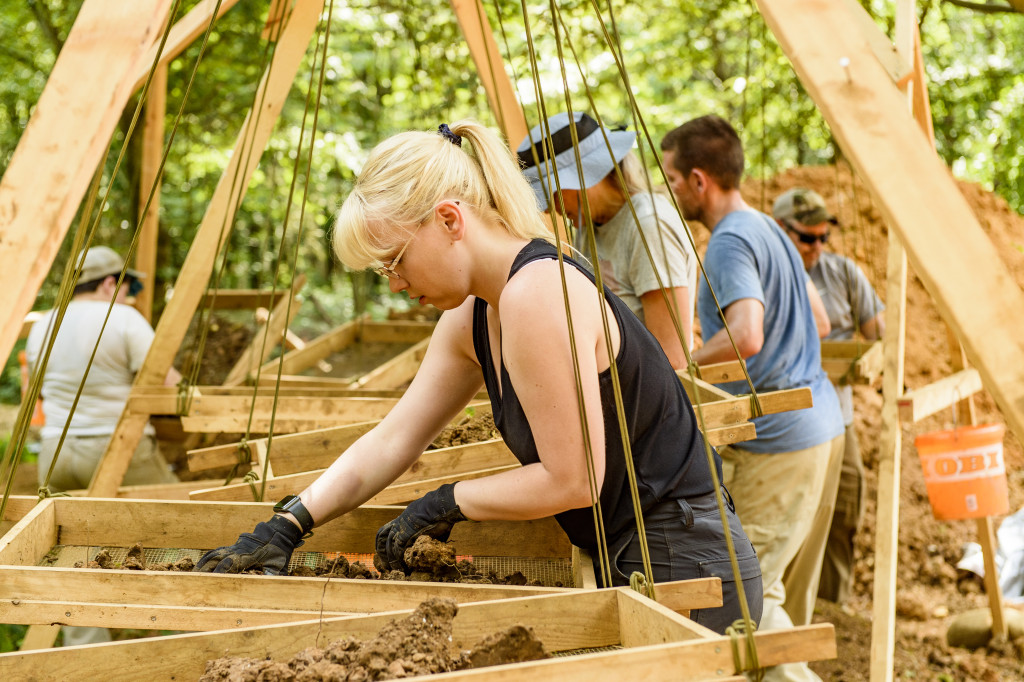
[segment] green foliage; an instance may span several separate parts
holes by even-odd
[[[302,119],[314,61],[312,45],[269,144],[245,193],[211,287],[285,287],[298,268],[310,278],[306,289],[324,293],[339,321],[394,300],[384,281],[347,272],[330,251],[331,216],[349,190],[370,148],[389,134],[408,129],[435,129],[439,123],[470,116],[495,125],[478,75],[449,4],[438,0],[353,0],[335,3],[311,171],[305,172],[313,118]],[[608,124],[633,124],[625,89],[602,29],[617,34],[631,87],[655,145],[666,131],[693,116],[715,111],[733,121],[745,141],[750,176],[763,178],[793,165],[828,163],[839,155],[830,131],[750,0],[613,1],[614,23],[605,1],[565,0],[558,3],[569,36],[560,43],[574,109],[591,109],[583,83],[589,84],[597,109]],[[956,173],[995,189],[1018,211],[1024,209],[1024,77],[1016,57],[1024,51],[1023,16],[1016,14],[983,14],[935,0],[922,0],[918,10],[939,152]],[[217,22],[186,101],[184,96],[200,50],[200,40],[170,62],[166,124],[168,135],[180,112],[160,191],[161,231],[155,287],[157,313],[179,270],[254,98],[256,86],[273,46],[260,37],[268,2],[238,3]],[[37,0],[0,5],[0,169],[6,169],[82,0]],[[535,43],[541,97],[549,113],[567,108],[550,4],[541,0],[484,0],[484,7],[531,123],[540,119],[531,71],[523,8]],[[109,179],[135,104],[132,100],[113,138],[100,192],[110,194],[99,215],[97,239],[125,251],[135,230],[140,205],[138,144],[132,147],[116,180]],[[70,230],[35,307],[51,306],[75,229]],[[862,0],[882,28],[892,33],[894,5],[882,0]],[[582,76],[570,48],[579,55]],[[182,14],[197,3],[186,0]]]
[[[5,653],[15,651],[19,649],[27,631],[28,625],[4,624],[0,624],[0,653]]]

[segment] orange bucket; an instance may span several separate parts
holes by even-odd
[[[1006,426],[999,424],[962,427],[919,435],[915,440],[934,517],[941,520],[967,519],[1006,514],[1009,510],[1008,492],[1003,453],[1003,439]]]

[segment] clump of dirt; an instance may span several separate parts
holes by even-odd
[[[500,437],[500,433],[495,425],[492,415],[489,410],[485,413],[470,416],[460,424],[447,426],[434,440],[429,449],[438,449],[480,442]]]
[[[188,572],[192,570],[195,564],[191,557],[185,556],[173,562],[161,562],[147,563],[144,556],[144,550],[141,543],[136,543],[129,549],[125,559],[120,565],[116,564],[110,555],[109,551],[105,549],[100,550],[92,561],[86,562],[76,562],[73,566],[77,568],[145,570]]]
[[[895,677],[901,678],[975,680],[1024,679],[1019,658],[993,646],[973,653],[948,647],[944,635],[953,617],[970,610],[987,607],[987,597],[980,581],[960,575],[955,568],[966,541],[976,541],[976,524],[969,521],[938,521],[933,518],[913,440],[917,434],[952,427],[952,409],[913,424],[902,423],[902,433],[897,592]],[[868,681],[876,530],[881,397],[879,386],[854,386],[855,423],[866,468],[867,499],[864,525],[855,540],[853,597],[841,608],[819,599],[815,620],[834,622],[840,648],[837,660],[810,664],[824,680]],[[888,230],[864,183],[844,163],[837,166],[797,167],[764,181],[748,181],[742,190],[749,204],[770,213],[772,201],[785,190],[800,186],[819,192],[839,221],[826,248],[855,259],[884,300]],[[933,300],[912,270],[907,285],[905,383],[906,390],[924,386],[953,373],[945,325]],[[958,182],[958,187],[1018,284],[1024,286],[1024,217],[1014,212],[1000,197],[973,183]],[[1004,458],[1009,481],[1011,512],[1024,506],[1024,450],[1016,436],[1008,431],[1004,444]],[[977,393],[974,402],[978,423],[1006,423],[988,392]],[[694,229],[698,242],[706,245],[708,230]],[[995,333],[999,330],[975,330],[980,333]]]
[[[432,599],[422,603],[409,617],[386,624],[373,639],[361,643],[353,638],[336,640],[323,649],[311,647],[300,652],[286,663],[262,659],[229,657],[209,661],[200,682],[217,682],[240,679],[263,680],[307,680],[366,681],[395,679],[507,663],[542,659],[549,657],[531,629],[520,626],[487,637],[471,651],[456,655],[451,654],[452,622],[458,610],[456,603],[449,599]]]

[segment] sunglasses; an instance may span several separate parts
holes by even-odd
[[[796,235],[798,240],[803,244],[812,245],[819,241],[823,244],[827,243],[830,235],[828,231],[820,235],[814,235],[803,232],[795,228],[787,222],[786,226],[788,230]]]

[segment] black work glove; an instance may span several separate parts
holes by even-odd
[[[419,535],[426,534],[438,540],[447,541],[454,523],[467,520],[456,503],[454,497],[454,483],[444,485],[409,504],[400,516],[381,527],[376,534],[376,551],[384,566],[393,570],[408,570],[403,556]]]
[[[285,572],[293,551],[302,544],[302,531],[289,520],[281,515],[275,515],[267,522],[262,522],[257,525],[252,533],[243,533],[233,545],[221,547],[207,552],[202,556],[192,571],[223,573],[238,573],[260,565],[265,575],[279,575]]]

